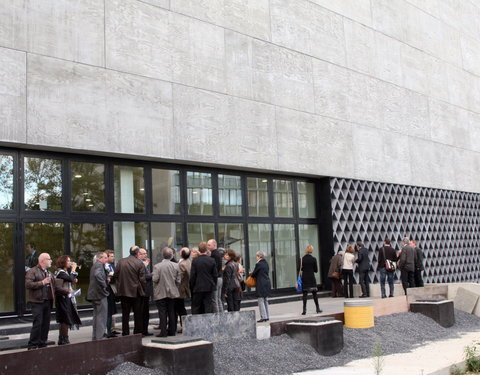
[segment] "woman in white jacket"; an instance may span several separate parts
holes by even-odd
[[[343,267],[342,271],[344,283],[344,298],[353,298],[353,282],[354,284],[353,270],[355,262],[355,250],[352,245],[348,245],[345,254],[343,258]]]

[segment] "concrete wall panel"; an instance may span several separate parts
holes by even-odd
[[[275,125],[275,115],[273,106],[243,99],[235,98],[225,95],[178,85],[174,85],[174,122],[175,133],[173,137],[175,149],[175,158],[180,160],[240,166],[265,169],[277,170],[277,149]]]
[[[480,42],[467,37],[461,37],[461,44],[463,67],[464,69],[480,77]]]
[[[270,5],[271,9],[272,29],[272,42],[316,57],[325,60],[338,64],[345,65],[345,42],[343,25],[343,21],[341,16],[317,5],[307,1],[272,0]]]
[[[121,1],[117,0],[107,0],[106,21],[107,67],[114,69],[160,79],[177,82],[221,92],[225,91],[224,55],[224,32],[221,28],[153,6],[132,0]]]
[[[312,59],[307,56],[267,43],[248,37],[242,36],[232,32],[226,32],[226,58],[227,84],[230,94],[244,96],[256,100],[296,109],[312,112],[314,111],[314,96],[312,66]]]
[[[442,102],[437,101],[433,99],[429,101],[430,116],[431,138],[432,140],[437,142],[462,148],[471,149],[471,140],[469,132],[469,113],[464,109]]]
[[[26,139],[26,53],[3,48],[0,48],[0,139],[12,142],[25,143]]]
[[[80,1],[74,0],[36,1],[30,0],[28,11],[28,51],[39,54],[100,66],[104,66],[104,0],[84,0]]]
[[[372,24],[375,29],[391,37],[401,41],[405,41],[407,33],[406,24],[405,25],[406,8],[404,0],[371,0],[372,6]]]
[[[279,169],[300,173],[311,173],[316,174],[320,170],[327,175],[349,175],[353,174],[354,158],[354,144],[352,138],[352,124],[302,112],[277,107],[276,112],[279,161]]]
[[[366,74],[373,75],[375,74],[376,60],[375,33],[372,29],[355,22],[345,19],[344,18],[345,42],[346,46],[347,66],[352,69]]]
[[[170,84],[112,71],[34,55],[28,55],[28,135],[27,142],[34,145],[42,145],[83,150],[91,150],[168,158],[173,158],[172,133],[172,119],[171,88]]]
[[[372,21],[371,12],[371,7],[370,0],[345,0],[341,1],[321,0],[311,0],[312,2],[332,11],[359,22],[366,25],[371,25]]]
[[[11,0],[7,1],[0,1],[0,46],[21,50],[26,50],[27,44],[27,25],[26,21],[27,17],[27,0]]]
[[[353,140],[355,147],[353,151],[355,167],[355,178],[364,179],[367,175],[370,180],[387,180],[393,183],[401,183],[411,179],[411,172],[410,167],[411,163],[410,154],[408,147],[409,140],[408,136],[386,131],[379,131],[376,129],[364,126],[354,126],[353,131]]]
[[[269,4],[269,0],[202,0],[198,1],[184,0],[176,0],[171,2],[171,10],[183,14],[211,23],[252,36],[266,40],[270,40],[270,25]]]
[[[468,122],[469,128],[468,132],[470,137],[471,149],[479,153],[480,153],[480,114],[469,112],[468,115]]]
[[[315,90],[315,113],[326,116],[344,120],[348,120],[348,98],[350,93],[349,89],[350,85],[350,70],[319,60],[313,59],[313,70]]]
[[[137,0],[139,1],[148,4],[166,9],[170,9],[170,0]]]
[[[420,93],[427,94],[428,92],[428,70],[426,64],[425,54],[421,51],[404,44],[402,44],[401,53],[401,61],[403,82],[402,86]]]
[[[375,63],[375,71],[374,75],[380,79],[399,85],[403,85],[402,76],[401,51],[403,44],[400,42],[381,33],[375,32],[375,50],[376,54]]]

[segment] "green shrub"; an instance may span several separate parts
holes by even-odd
[[[466,346],[464,350],[465,363],[466,371],[471,372],[480,372],[480,360],[479,353],[477,349],[479,345],[479,343],[475,343],[470,346]]]

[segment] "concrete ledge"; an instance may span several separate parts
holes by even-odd
[[[300,319],[298,318],[294,319],[291,319],[283,321],[278,321],[270,323],[270,336],[279,336],[287,333],[287,324],[293,322],[297,321]],[[326,315],[316,316],[319,318],[330,317],[336,320],[337,320],[341,321],[343,325],[344,323],[344,314],[342,311],[341,313],[325,314]],[[312,317],[313,320],[317,317]]]
[[[413,302],[420,300],[433,299],[433,300],[444,299],[448,299],[448,287],[445,283],[444,285],[438,284],[429,284],[423,287],[413,288],[407,288],[407,301],[410,305]]]
[[[377,283],[373,284],[369,284],[370,293],[370,297],[373,298],[381,298],[381,288],[380,283]],[[402,286],[401,283],[394,283],[394,296],[397,297],[401,296],[405,296],[405,294]],[[361,286],[359,284],[355,284],[353,287],[354,297],[358,297],[362,294],[361,290]],[[389,287],[387,282],[386,285],[386,290],[388,296],[389,291]]]
[[[405,296],[401,296],[397,297],[387,298],[381,299],[383,298],[379,298],[374,299],[374,316],[376,317],[393,314],[397,313],[408,312],[408,305],[407,300]]]
[[[410,303],[410,311],[416,313],[420,313],[436,321],[437,323],[446,328],[453,326],[455,322],[454,306],[453,301],[447,300],[437,300],[439,301],[431,300],[421,300]]]
[[[1,374],[6,375],[31,374],[39,372],[57,374],[80,374],[103,375],[110,371],[123,362],[129,361],[141,365],[143,354],[142,339],[141,335],[131,335],[105,340],[91,341],[74,344],[55,346],[40,349],[4,354],[0,354],[0,363],[8,365],[2,365]]]

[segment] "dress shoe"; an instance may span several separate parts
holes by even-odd
[[[162,329],[159,327],[161,326],[154,326],[153,329],[158,330]]]
[[[395,297],[393,295],[389,295],[389,298]]]
[[[304,311],[300,314],[302,315],[306,315],[306,311]]]
[[[366,295],[363,295],[359,296],[359,298],[368,298],[368,296]]]
[[[261,323],[267,321],[266,319],[261,319],[257,321],[257,323]]]
[[[147,333],[142,334],[142,337],[153,336],[153,333],[151,333],[147,332]]]
[[[114,334],[113,332],[109,334],[108,334],[105,336],[103,337],[109,338],[113,338],[117,337],[117,334]]]
[[[324,312],[320,309],[317,309],[316,312],[317,313],[321,313]]]
[[[155,337],[167,337],[167,335],[160,333],[158,334],[156,334]]]
[[[120,335],[122,333],[116,330],[114,330],[110,333],[117,335]]]

